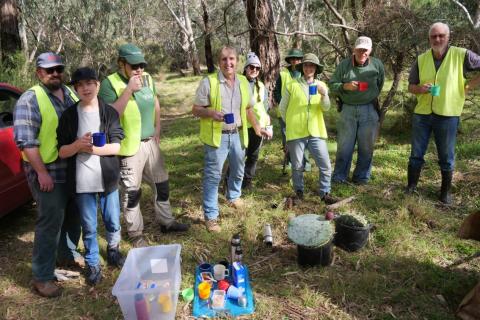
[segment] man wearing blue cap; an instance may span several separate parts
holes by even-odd
[[[103,100],[114,107],[120,115],[120,120],[125,136],[121,143],[120,153],[121,185],[124,193],[123,200],[125,217],[128,233],[135,247],[142,247],[148,245],[142,234],[144,225],[140,209],[141,184],[144,179],[152,188],[154,195],[153,207],[162,232],[183,232],[189,230],[189,225],[177,222],[173,217],[169,199],[169,186],[168,173],[165,169],[163,157],[159,149],[160,135],[160,105],[156,95],[156,91],[152,76],[144,71],[147,64],[140,48],[133,44],[128,43],[119,47],[118,71],[108,76],[101,84],[99,95]]]
[[[40,83],[26,91],[17,102],[14,112],[14,137],[17,145],[22,152],[23,158],[23,165],[32,194],[37,203],[38,213],[35,229],[32,263],[33,279],[32,284],[35,291],[42,296],[53,297],[61,294],[61,288],[55,284],[55,263],[56,259],[70,265],[84,266],[84,260],[76,250],[80,235],[80,223],[77,209],[69,196],[66,185],[66,161],[58,157],[56,128],[60,117],[64,111],[78,100],[75,94],[67,87],[63,85],[64,65],[60,56],[51,52],[39,54],[36,64],[36,74]]]

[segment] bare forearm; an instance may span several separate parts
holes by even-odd
[[[480,75],[472,79],[467,83],[466,88],[468,91],[472,90],[477,87],[480,83]]]
[[[131,97],[133,93],[128,87],[129,86],[127,86],[120,96],[115,102],[111,104],[117,111],[120,117],[121,116],[122,116],[124,112],[129,100]]]
[[[193,105],[192,110],[192,114],[197,117],[206,118],[212,117],[211,116],[211,109],[208,108],[203,106]]]
[[[41,158],[38,148],[24,148],[23,151],[28,160],[30,164],[38,174],[44,173],[48,173],[48,171],[45,166]]]
[[[59,157],[63,159],[71,157],[75,155],[79,150],[75,143],[74,143],[67,145],[63,145],[59,150]]]
[[[100,156],[105,156],[116,155],[119,153],[120,149],[120,143],[111,143],[109,144],[105,144],[104,146],[100,147],[93,146],[93,150],[92,154]]]
[[[155,96],[155,135],[158,136],[160,135],[161,123],[161,111],[159,102],[157,98]]]

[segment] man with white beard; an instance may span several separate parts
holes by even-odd
[[[437,150],[442,179],[440,196],[439,200],[447,205],[452,203],[451,189],[454,166],[456,137],[459,119],[463,109],[466,93],[480,83],[480,76],[466,83],[465,73],[480,69],[480,56],[473,52],[464,48],[449,46],[450,31],[448,25],[437,21],[429,29],[429,41],[431,48],[419,56],[410,70],[408,92],[415,94],[417,98],[417,104],[414,110],[412,122],[412,145],[408,168],[408,184],[406,194],[415,193],[428,144],[430,135],[433,132]]]

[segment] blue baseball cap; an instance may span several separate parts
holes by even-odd
[[[46,52],[39,55],[36,62],[36,66],[42,68],[51,68],[57,66],[64,66],[61,56],[52,52]]]

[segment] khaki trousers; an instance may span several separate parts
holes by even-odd
[[[170,226],[174,221],[169,200],[161,201],[157,199],[156,183],[168,181],[168,175],[164,165],[164,160],[159,147],[153,138],[146,141],[142,141],[139,149],[135,155],[121,158],[120,164],[121,184],[124,214],[127,225],[127,231],[130,237],[138,236],[142,234],[144,226],[143,219],[140,209],[140,200],[132,201],[137,204],[128,206],[129,200],[132,202],[131,198],[140,192],[142,181],[146,182],[152,188],[153,194],[153,203],[156,219],[161,225]]]

